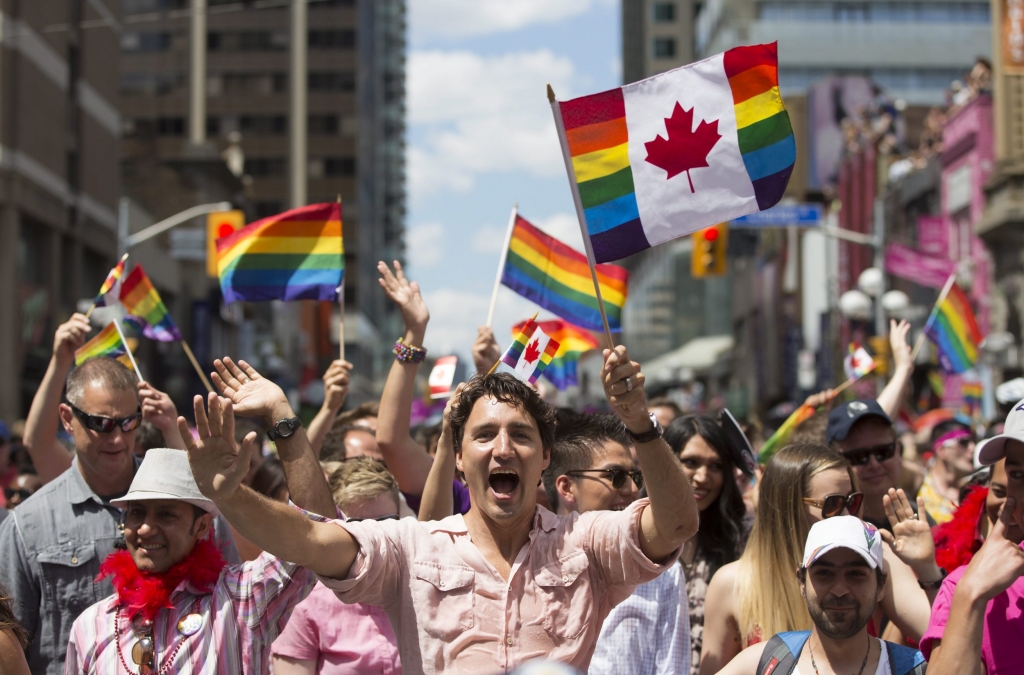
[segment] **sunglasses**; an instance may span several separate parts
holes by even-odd
[[[803,502],[808,505],[816,507],[821,509],[823,518],[827,519],[841,514],[845,508],[851,514],[856,514],[859,510],[864,498],[863,492],[854,492],[847,496],[839,494],[834,494],[826,496],[824,500],[817,500],[809,498],[804,498]]]
[[[643,489],[644,485],[644,479],[641,470],[628,471],[620,468],[614,469],[596,469],[568,471],[565,475],[576,476],[591,473],[601,473],[609,477],[612,487],[617,490],[622,488],[625,483],[627,476],[631,478],[634,484],[638,490]]]
[[[140,408],[135,414],[122,418],[113,418],[86,413],[66,400],[65,402],[86,428],[99,433],[110,433],[114,431],[115,427],[119,427],[125,433],[135,430],[139,426],[142,420],[142,413]]]
[[[894,440],[889,443],[880,445],[870,448],[857,449],[841,452],[842,456],[853,466],[862,466],[868,464],[871,456],[874,456],[879,463],[892,458],[895,454],[897,449],[897,441]]]
[[[344,522],[378,521],[377,522],[392,520],[398,520],[400,517],[396,514],[387,515],[371,518],[349,518]]]
[[[22,501],[28,499],[35,491],[23,488],[20,489],[4,488],[4,494],[5,498],[9,503],[14,497],[18,497]]]

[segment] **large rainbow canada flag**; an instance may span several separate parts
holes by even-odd
[[[545,309],[576,325],[590,330],[603,331],[603,324],[592,278],[586,256],[547,234],[517,215],[513,229],[502,277],[503,284]],[[621,331],[621,313],[627,297],[628,271],[616,265],[601,264],[596,266],[603,302],[611,331]]]
[[[661,243],[777,204],[786,189],[796,156],[792,127],[778,88],[777,44],[745,46],[616,89],[563,102],[553,102],[573,187],[577,191],[597,263],[616,260]]]
[[[937,346],[940,365],[945,372],[952,373],[962,373],[977,363],[979,358],[979,346],[983,338],[968,298],[961,288],[954,281],[940,304],[936,304],[924,328],[924,332]]]
[[[140,265],[136,264],[129,275],[123,280],[119,299],[129,313],[125,318],[141,329],[146,337],[162,342],[181,341],[183,337],[151,281]]]
[[[257,221],[227,237],[217,240],[218,273],[225,302],[310,299],[336,302],[344,274],[344,252],[340,203],[320,203],[295,209]]]
[[[598,341],[587,331],[561,320],[537,321],[537,326],[547,335],[559,343],[559,348],[543,372],[544,377],[551,381],[557,389],[562,390],[578,384],[577,364],[583,353],[598,348]],[[516,324],[513,328],[513,335],[518,335],[526,327],[527,321]]]

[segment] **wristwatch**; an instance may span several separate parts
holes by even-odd
[[[275,441],[291,437],[301,425],[301,421],[299,417],[283,418],[275,423],[268,432],[267,435],[270,440]]]
[[[928,582],[918,581],[919,586],[924,590],[938,590],[941,586],[943,582],[948,575],[947,569],[939,567],[940,576],[938,580]]]
[[[648,413],[653,426],[650,430],[637,434],[634,433],[627,428],[626,431],[628,436],[634,444],[640,444],[650,442],[662,437],[664,430],[654,413]]]

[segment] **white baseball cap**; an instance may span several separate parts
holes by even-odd
[[[1024,443],[1024,400],[1020,400],[1008,414],[1005,421],[1003,433],[983,441],[975,447],[975,465],[980,466],[990,466],[1004,458],[1006,454],[1006,442],[1011,439]]]
[[[859,554],[872,569],[880,569],[883,565],[882,539],[876,527],[853,516],[836,516],[818,521],[810,529],[805,546],[802,567],[807,569],[828,552],[838,548],[847,548]]]
[[[154,448],[147,451],[145,456],[135,475],[127,494],[119,499],[109,502],[117,508],[126,508],[129,502],[136,501],[165,499],[178,500],[194,505],[216,516],[218,511],[213,501],[205,497],[200,491],[194,479],[186,451],[166,448]]]

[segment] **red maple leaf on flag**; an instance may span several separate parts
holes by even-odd
[[[539,343],[539,339],[534,338],[527,346],[524,353],[524,359],[526,363],[531,364],[535,362],[539,358],[541,353],[538,347]]]
[[[695,192],[689,171],[694,168],[708,167],[707,156],[721,137],[718,131],[718,119],[711,122],[702,119],[696,130],[693,130],[694,108],[685,111],[677,101],[670,118],[665,118],[667,138],[662,138],[660,134],[653,140],[645,143],[648,154],[646,161],[667,171],[667,180],[686,171],[691,189],[691,194]]]

